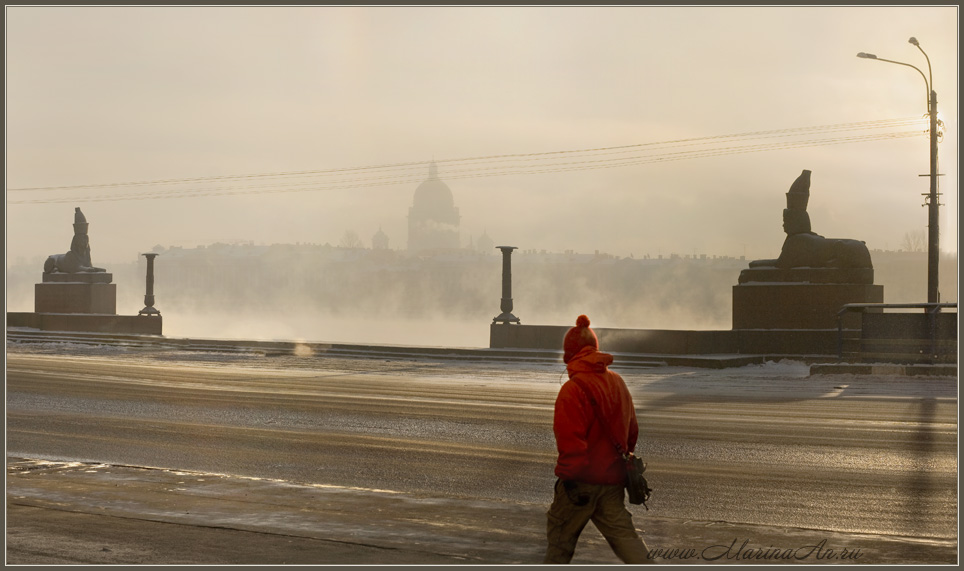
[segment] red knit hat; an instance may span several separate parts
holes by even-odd
[[[578,315],[576,322],[576,326],[570,329],[565,335],[563,344],[564,352],[564,362],[568,363],[573,357],[577,353],[583,348],[587,346],[591,346],[598,349],[598,340],[593,330],[589,328],[590,322],[589,318],[585,315]]]

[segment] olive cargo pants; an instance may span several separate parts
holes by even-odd
[[[624,486],[577,483],[567,491],[562,481],[556,480],[554,499],[547,514],[547,535],[548,545],[544,563],[569,563],[573,556],[578,539],[586,524],[591,521],[605,538],[617,556],[625,563],[652,563],[646,545],[636,531],[632,521],[632,516],[624,505]]]

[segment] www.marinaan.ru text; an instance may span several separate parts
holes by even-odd
[[[702,549],[688,548],[683,549],[677,548],[668,549],[664,548],[654,548],[650,550],[650,557],[655,560],[704,560],[708,561],[727,560],[745,561],[750,560],[793,560],[800,561],[811,559],[822,561],[855,561],[861,557],[861,549],[833,549],[826,546],[828,540],[822,540],[818,544],[792,548],[778,548],[771,546],[767,548],[760,548],[750,547],[748,538],[738,545],[738,539],[734,539],[729,545],[715,545],[706,547]]]

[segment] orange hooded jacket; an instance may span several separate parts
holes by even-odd
[[[632,398],[622,377],[607,368],[613,361],[612,355],[600,352],[594,347],[588,346],[581,349],[567,364],[569,379],[561,388],[555,403],[553,428],[559,454],[554,474],[562,480],[573,480],[590,484],[625,485],[626,471],[625,463],[613,444],[611,434],[618,438],[628,451],[634,451],[638,436],[638,425]],[[589,398],[574,378],[578,378],[583,386],[590,390],[599,406],[600,415],[607,426],[601,426]]]

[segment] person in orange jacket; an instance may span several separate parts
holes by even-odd
[[[598,350],[598,340],[590,325],[589,318],[581,314],[565,336],[563,345],[569,380],[561,388],[555,402],[553,426],[558,452],[554,498],[547,514],[547,548],[544,563],[570,563],[579,537],[587,522],[592,521],[608,542],[616,555],[625,563],[652,563],[647,547],[637,532],[625,503],[626,463],[614,446],[613,438],[622,439],[627,451],[633,451],[638,437],[638,425],[632,398],[624,381],[618,374],[608,369],[614,357]],[[587,391],[591,391],[599,410],[599,419]]]

